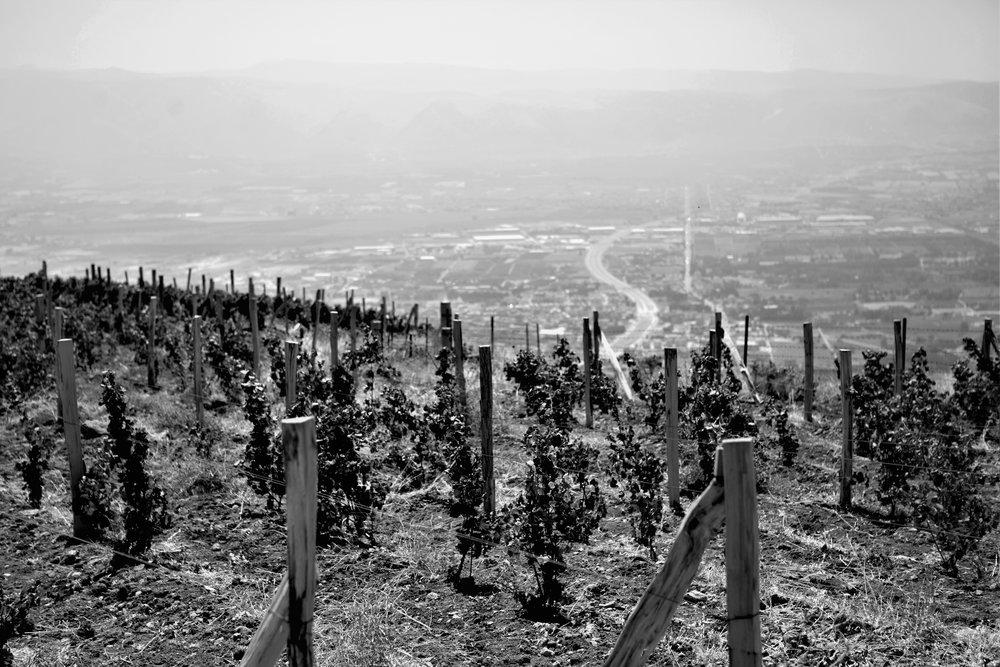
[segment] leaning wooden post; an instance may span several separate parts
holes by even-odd
[[[492,355],[490,346],[479,346],[480,396],[480,431],[482,447],[481,463],[483,478],[483,512],[485,516],[491,516],[495,510],[495,487],[493,459],[493,422]]]
[[[709,543],[721,529],[725,518],[723,466],[722,447],[716,450],[715,477],[686,513],[663,565],[629,615],[613,649],[604,662],[604,667],[637,667],[645,663],[670,626],[671,620],[688,587],[695,577],[703,555]]]
[[[677,348],[664,348],[665,410],[667,457],[667,478],[669,505],[675,511],[679,511],[681,506],[679,495],[679,436],[678,383],[677,369],[678,371]]]
[[[330,366],[333,373],[340,365],[339,354],[339,311],[335,310],[331,310],[331,330],[330,335],[331,359]]]
[[[289,625],[287,615],[289,604],[288,587],[289,589],[288,575],[287,570],[281,580],[261,623],[255,632],[248,646],[240,663],[240,667],[274,667],[277,663],[287,645]]]
[[[452,309],[450,302],[441,301],[440,304],[440,317],[441,339],[441,347],[446,347],[446,344],[444,336],[444,329],[447,328],[451,329],[453,320]]]
[[[905,364],[903,347],[902,332],[902,324],[901,320],[894,320],[893,324],[894,340],[894,394],[899,397],[902,393],[903,381],[903,372]]]
[[[192,320],[193,348],[193,369],[194,379],[193,388],[196,410],[197,423],[199,428],[204,427],[204,402],[203,398],[201,332],[202,318],[196,315]]]
[[[464,414],[467,407],[466,384],[466,380],[464,372],[464,349],[462,327],[462,322],[457,316],[453,320],[454,355],[455,363],[455,374],[459,403]]]
[[[759,564],[760,554],[756,478],[753,462],[753,441],[749,438],[723,440],[724,500],[726,517],[725,538],[725,551],[729,652],[729,666],[734,667],[760,667],[762,660],[759,589],[760,581]]]
[[[150,298],[149,307],[149,327],[147,341],[147,383],[150,388],[155,387],[157,380],[156,347],[156,330],[157,308],[158,298],[154,296]]]
[[[314,663],[312,640],[314,616],[314,598],[317,574],[316,570],[317,460],[315,418],[311,416],[282,420],[282,436],[285,458],[287,531],[288,591],[288,662],[290,667],[312,667]]]
[[[296,382],[298,343],[294,341],[286,341],[286,414],[291,413],[297,398]]]
[[[842,410],[842,453],[840,473],[840,492],[839,505],[845,509],[850,509],[852,501],[853,451],[853,434],[852,389],[851,384],[852,380],[851,351],[846,349],[841,349],[839,361],[841,386]]]
[[[584,387],[585,421],[586,428],[593,428],[593,415],[591,395],[591,371],[592,367],[591,352],[591,333],[589,319],[583,317],[583,365]]]
[[[58,375],[59,385],[59,392],[63,407],[63,429],[66,442],[70,475],[73,519],[73,533],[75,537],[85,537],[89,531],[89,524],[82,507],[80,484],[82,478],[86,471],[82,451],[80,421],[76,394],[74,345],[72,339],[60,339],[57,343],[57,352],[60,370]]]
[[[248,285],[248,298],[249,314],[252,342],[252,357],[253,371],[255,378],[258,382],[260,377],[261,356],[258,315],[257,312],[257,300],[253,280],[250,279]]]
[[[803,399],[803,410],[804,420],[808,422],[812,422],[812,408],[814,388],[814,340],[811,322],[805,322],[803,326],[804,356],[804,376]]]

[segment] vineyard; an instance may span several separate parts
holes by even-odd
[[[0,665],[236,665],[244,658],[287,568],[293,505],[286,430],[293,421],[314,427],[316,449],[314,654],[317,665],[592,665],[604,663],[634,607],[663,566],[687,509],[715,482],[721,442],[750,438],[759,535],[759,640],[763,665],[1000,665],[1000,351],[989,320],[977,338],[963,341],[965,356],[946,377],[930,372],[923,349],[894,355],[860,349],[837,358],[839,378],[813,383],[812,374],[739,358],[719,325],[678,373],[677,349],[659,358],[606,357],[590,329],[547,350],[498,351],[486,341],[462,340],[461,318],[443,304],[440,323],[353,299],[257,294],[252,286],[165,285],[163,277],[122,283],[93,268],[84,279],[34,275],[0,278],[0,499]],[[712,539],[661,643],[645,657],[650,665],[720,665],[728,662],[726,544]],[[811,328],[803,352],[812,356]]]

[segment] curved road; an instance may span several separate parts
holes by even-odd
[[[624,350],[635,345],[652,332],[658,321],[658,308],[654,301],[641,290],[612,275],[603,265],[603,255],[610,246],[620,238],[629,234],[631,230],[623,229],[595,243],[588,248],[585,258],[586,267],[597,280],[612,287],[634,303],[636,308],[636,316],[629,324],[625,332],[615,338],[610,344],[616,350]]]

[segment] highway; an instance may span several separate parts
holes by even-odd
[[[603,255],[618,239],[629,234],[630,229],[623,229],[596,242],[588,248],[585,258],[585,263],[588,270],[597,280],[612,287],[635,304],[636,316],[628,325],[627,330],[610,342],[612,348],[617,352],[623,351],[637,344],[653,331],[658,322],[658,308],[655,302],[641,290],[612,275],[603,264]]]

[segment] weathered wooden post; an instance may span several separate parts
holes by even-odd
[[[235,277],[234,270],[230,268],[229,274],[230,272],[230,292],[234,295],[236,294],[235,287]]]
[[[491,352],[491,358],[495,356],[495,327],[494,316],[490,315],[490,342],[489,344]]]
[[[541,356],[540,333],[540,326],[536,321],[535,325],[536,341],[536,351],[539,356]]]
[[[851,350],[841,349],[839,358],[842,406],[842,453],[840,475],[840,494],[839,503],[842,508],[851,509],[852,499],[853,454],[853,442],[852,381]]]
[[[530,340],[529,325],[526,321],[524,325],[525,341],[525,351],[530,353]]]
[[[320,296],[320,291],[317,290],[313,306],[312,331],[312,339],[311,344],[313,356],[315,358],[317,347],[317,340],[319,331],[320,319],[320,309],[321,305]]]
[[[144,289],[145,285],[144,275],[144,271],[142,266],[138,266],[138,286],[140,290]]]
[[[194,377],[193,390],[195,402],[197,423],[199,428],[204,427],[204,404],[202,374],[202,353],[201,332],[202,318],[195,315],[192,319],[193,349],[193,371]]]
[[[315,418],[311,416],[282,420],[282,437],[284,448],[286,487],[288,578],[288,662],[290,667],[312,667],[314,663],[312,640],[314,618],[314,599],[317,574],[316,562],[317,500],[318,481]]]
[[[591,347],[593,359],[591,363],[595,368],[600,357],[601,339],[602,334],[599,319],[599,311],[593,309],[592,314],[592,335],[593,343]]]
[[[442,347],[446,349],[449,353],[453,352],[453,329],[450,327],[445,327],[441,329]]]
[[[258,315],[257,312],[257,299],[252,278],[248,281],[248,310],[250,322],[252,342],[252,356],[253,372],[255,377],[259,382],[260,374],[261,356]]]
[[[591,351],[591,345],[592,339],[589,320],[588,318],[583,318],[583,365],[584,387],[585,422],[586,428],[593,428],[593,415],[591,393],[591,372],[592,368]]]
[[[676,348],[664,348],[665,423],[666,431],[667,457],[667,479],[669,504],[673,511],[677,512],[681,509],[679,494],[679,426],[678,391],[678,364]]]
[[[156,345],[156,330],[157,308],[158,298],[154,296],[150,298],[149,307],[149,328],[147,340],[147,383],[150,388],[155,388],[157,380]]]
[[[294,341],[286,341],[286,415],[291,413],[297,399],[296,379],[297,371],[297,356],[299,344]]]
[[[903,368],[906,364],[903,349],[903,324],[902,320],[893,320],[892,325],[893,355],[893,360],[895,367],[893,370],[893,392],[898,396],[902,395],[903,391]]]
[[[63,406],[63,429],[66,442],[70,474],[73,522],[73,533],[75,537],[86,537],[90,527],[86,516],[82,510],[82,502],[80,484],[82,478],[86,471],[83,459],[80,426],[80,421],[76,394],[74,345],[72,339],[60,339],[57,343],[57,352],[60,370],[58,377],[60,398]]]
[[[425,341],[425,359],[429,360],[429,318],[425,318],[425,326],[424,330],[425,336],[424,335]]]
[[[466,379],[464,373],[464,347],[462,329],[462,322],[457,316],[453,318],[454,355],[455,363],[455,374],[459,403],[464,414],[467,408],[466,383]]]
[[[981,351],[984,359],[988,361],[991,357],[991,348],[993,339],[992,322],[992,318],[984,318],[984,326],[982,340]]]
[[[192,268],[189,267],[187,275],[187,279],[185,291],[190,293],[191,289],[192,269]]]
[[[753,441],[749,438],[723,440],[724,502],[726,514],[725,535],[725,553],[729,651],[730,667],[760,667],[762,663],[759,584],[760,580],[759,565],[760,551],[755,469],[753,463]]]
[[[493,412],[492,365],[491,350],[489,346],[479,346],[480,394],[480,431],[482,447],[481,463],[483,476],[483,512],[485,516],[491,516],[495,510],[495,487],[493,459]]]
[[[53,349],[57,354],[55,354],[54,375],[57,388],[57,398],[56,403],[58,420],[62,420],[64,415],[63,411],[62,396],[59,390],[61,383],[60,377],[61,369],[60,365],[61,361],[58,354],[58,343],[63,337],[64,321],[64,309],[60,307],[54,308],[52,340]]]
[[[709,344],[710,354],[717,364],[717,373],[715,379],[717,383],[721,380],[721,371],[720,356],[718,352],[719,342],[717,337],[717,333],[715,329],[709,329]]]
[[[331,310],[331,330],[330,334],[331,360],[330,364],[332,373],[340,366],[339,353],[339,311],[335,310]]]
[[[805,322],[803,326],[804,356],[804,376],[803,399],[803,410],[804,420],[808,422],[812,422],[812,408],[814,389],[814,340],[811,322]]]
[[[453,320],[452,307],[450,302],[441,301],[440,304],[440,317],[441,339],[441,347],[447,347],[444,335],[444,329],[446,328],[451,329]]]

